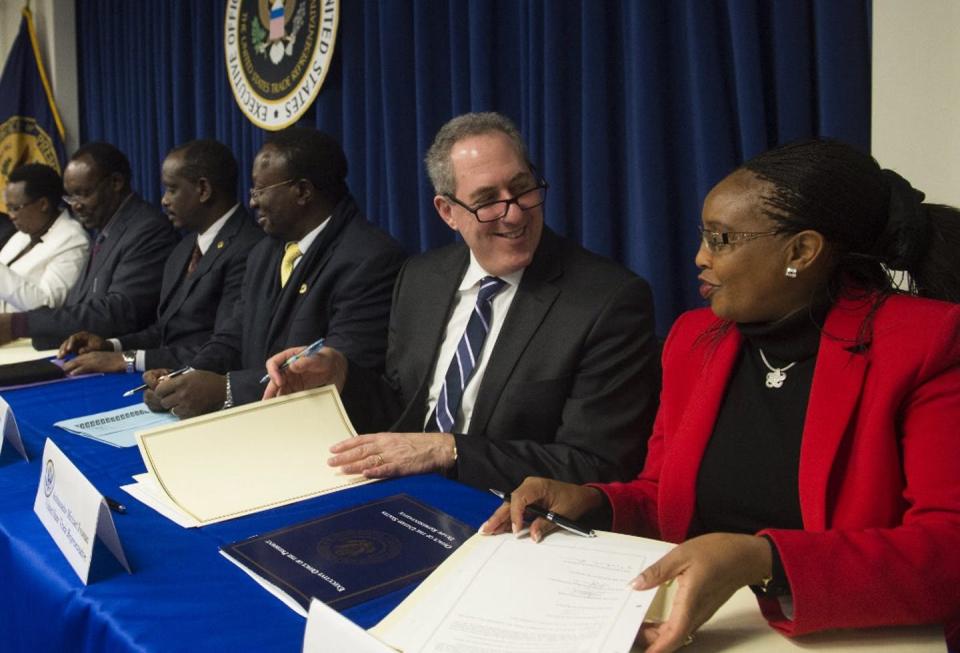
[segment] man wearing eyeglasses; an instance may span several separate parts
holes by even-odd
[[[168,258],[164,266],[160,300],[154,323],[141,331],[108,339],[86,330],[73,334],[62,343],[59,352],[61,358],[70,353],[79,354],[64,364],[63,370],[71,375],[98,372],[138,372],[161,367],[178,368],[187,365],[217,327],[232,321],[235,304],[239,298],[248,255],[264,235],[237,199],[238,166],[233,154],[226,145],[211,139],[199,139],[182,144],[168,153],[160,170],[164,189],[161,204],[173,226],[187,233]]]
[[[151,388],[144,397],[153,410],[169,410],[179,417],[189,417],[261,399],[263,389],[264,361],[275,352],[301,342],[311,342],[321,337],[362,366],[379,371],[383,369],[392,286],[406,254],[392,238],[365,219],[346,185],[347,161],[339,143],[330,136],[311,128],[291,128],[272,134],[254,159],[250,203],[267,237],[251,250],[240,298],[232,320],[218,328],[189,364],[197,371],[159,381],[167,370],[148,371],[144,378]]]
[[[175,232],[160,211],[142,200],[130,187],[131,169],[126,156],[111,144],[94,141],[79,148],[72,156],[64,172],[63,184],[67,194],[63,199],[94,237],[79,279],[69,292],[63,305],[58,308],[37,308],[26,312],[0,315],[0,344],[19,337],[32,337],[35,348],[42,349],[56,347],[69,335],[82,329],[109,336],[133,332],[147,326],[153,319],[157,304],[164,262],[176,242]]]
[[[631,478],[641,466],[656,406],[659,380],[650,289],[644,281],[613,262],[588,252],[544,226],[543,211],[548,185],[529,163],[525,148],[513,122],[495,113],[481,113],[457,117],[441,128],[425,160],[436,191],[434,205],[441,219],[465,241],[410,259],[398,279],[392,310],[386,373],[378,378],[330,346],[279,371],[280,364],[300,348],[283,351],[267,362],[271,380],[266,397],[334,381],[342,390],[342,398],[359,432],[381,431],[338,443],[328,464],[375,478],[438,471],[480,488],[513,488],[528,474],[582,482]]]

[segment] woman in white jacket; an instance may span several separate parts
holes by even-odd
[[[65,211],[59,212],[63,191],[61,178],[53,168],[40,164],[26,164],[11,171],[4,193],[6,206],[17,231],[0,250],[0,313],[21,312],[44,306],[54,308],[63,304],[69,290],[78,279],[86,262],[90,239],[82,226]]]

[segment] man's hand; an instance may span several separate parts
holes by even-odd
[[[329,466],[340,467],[342,472],[349,474],[362,474],[369,478],[384,478],[442,471],[454,465],[455,441],[453,435],[445,433],[377,433],[350,438],[337,443],[330,448],[335,455],[327,461]]]
[[[341,393],[347,378],[348,363],[346,357],[335,349],[327,347],[322,348],[317,354],[299,359],[283,370],[279,369],[290,357],[303,351],[306,347],[294,347],[279,353],[267,360],[266,366],[270,379],[263,396],[264,399],[330,384],[334,384]]]
[[[98,351],[110,352],[114,351],[112,345],[100,336],[86,331],[80,331],[68,337],[61,345],[58,352],[58,358],[63,358],[70,353],[81,354]],[[125,371],[125,367],[118,370],[100,370],[103,371]]]
[[[144,394],[144,402],[153,412],[166,412],[166,408],[162,406],[160,399],[155,392],[156,387],[172,370],[165,368],[155,368],[157,369],[147,370],[142,376],[142,380],[148,387]]]
[[[0,345],[7,344],[13,340],[12,331],[12,314],[6,313],[0,313]]]
[[[535,505],[568,518],[575,520],[592,511],[602,507],[604,500],[601,491],[595,488],[543,478],[527,477],[521,485],[510,493],[510,502],[502,505],[482,524],[480,530],[480,534],[495,534],[510,529],[515,535],[523,529],[525,507],[529,505]],[[554,524],[538,516],[530,525],[530,536],[536,542],[542,541],[543,536],[555,528]]]
[[[153,381],[154,387],[145,394],[145,401],[150,409],[155,411],[154,404],[158,404],[161,410],[168,410],[177,417],[184,419],[222,409],[226,396],[226,380],[225,376],[205,371],[191,371],[172,378],[160,378],[161,375],[151,375],[149,381],[147,375],[158,370],[153,370],[144,374],[144,380],[149,386]],[[164,374],[169,374],[169,370],[163,370]]]
[[[68,375],[75,375],[99,372],[126,372],[126,363],[121,353],[110,351],[91,351],[88,353],[84,353],[71,360],[64,363],[63,368]]]
[[[771,574],[772,564],[771,544],[764,538],[751,535],[722,533],[712,533],[691,539],[679,545],[646,569],[632,581],[633,588],[640,590],[650,589],[672,580],[676,581],[678,586],[667,621],[659,624],[644,624],[637,639],[647,644],[647,653],[667,653],[676,650],[688,642],[694,631],[711,617],[741,586],[758,583]]]

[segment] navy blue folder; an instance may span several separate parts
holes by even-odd
[[[474,534],[475,529],[445,513],[404,494],[398,494],[357,506],[323,517],[283,528],[222,547],[229,557],[282,590],[307,611],[312,596],[340,610],[422,580],[465,540]]]

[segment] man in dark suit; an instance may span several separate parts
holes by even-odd
[[[251,251],[241,297],[232,321],[216,332],[191,362],[198,371],[158,382],[161,371],[148,372],[144,378],[154,389],[145,395],[150,408],[170,410],[182,418],[261,399],[265,359],[281,349],[322,338],[364,367],[380,371],[383,367],[391,289],[405,256],[400,246],[389,236],[365,220],[346,187],[347,162],[341,147],[332,137],[310,128],[292,128],[273,134],[254,159],[250,206],[257,211],[259,222],[269,236]]]
[[[63,306],[57,309],[39,308],[27,312],[0,315],[0,343],[22,337],[32,337],[35,348],[44,349],[58,346],[69,335],[83,329],[110,336],[140,330],[152,321],[157,305],[164,262],[176,242],[176,236],[170,224],[157,209],[143,201],[130,187],[130,165],[125,155],[109,143],[95,142],[83,146],[74,153],[64,172],[65,199],[86,228],[94,235],[87,262],[79,280],[70,291]]]
[[[176,247],[165,264],[156,321],[144,330],[108,340],[86,330],[70,336],[60,347],[60,357],[77,352],[77,357],[65,363],[64,370],[71,374],[98,372],[141,372],[154,368],[176,368],[186,365],[217,328],[223,328],[232,318],[234,307],[239,298],[249,251],[264,236],[245,209],[236,201],[238,170],[237,162],[229,148],[215,140],[204,139],[189,142],[171,151],[163,163],[161,176],[165,191],[160,203],[176,228],[191,232]]]
[[[359,431],[391,429],[338,443],[329,462],[347,472],[379,477],[438,471],[480,488],[513,488],[529,474],[580,482],[631,478],[641,466],[656,407],[659,380],[650,290],[644,281],[627,270],[551,232],[542,222],[547,183],[532,169],[516,127],[502,115],[486,113],[456,117],[440,130],[425,160],[436,191],[434,206],[445,224],[462,235],[464,242],[412,258],[402,270],[393,296],[386,373],[378,378],[332,346],[279,372],[278,365],[298,349],[283,351],[267,362],[271,378],[266,397],[331,382],[340,386],[345,406]]]

